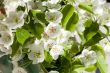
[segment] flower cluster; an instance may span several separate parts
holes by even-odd
[[[107,72],[107,66],[105,63],[107,63],[105,57],[109,58],[110,54],[110,37],[109,39],[110,33],[110,9],[109,7],[110,3],[107,3],[106,0],[4,0],[3,2],[3,6],[0,10],[0,53],[0,57],[2,57],[5,55],[9,55],[12,61],[13,66],[13,70],[12,73],[27,73],[26,69],[24,69],[24,67],[28,67],[27,63],[32,64],[39,64],[42,69],[45,73],[86,73],[93,72],[98,68],[100,68],[100,71]],[[104,63],[102,64],[102,59],[104,59]],[[22,64],[22,63],[26,62],[26,65]],[[104,68],[103,70],[103,65],[106,69]]]

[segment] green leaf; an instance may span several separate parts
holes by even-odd
[[[92,19],[87,19],[85,23],[84,24],[84,25],[86,28],[91,26],[91,25],[93,21]]]
[[[81,3],[79,4],[79,8],[80,8],[87,11],[91,13],[93,13],[93,11],[92,6],[91,6],[86,3]]]
[[[57,59],[57,63],[56,63],[59,70],[59,73],[72,73],[73,70],[72,65],[70,61],[64,57],[60,57],[58,61]]]
[[[44,25],[43,24],[39,22],[40,23],[36,22],[36,20],[32,18],[36,17],[37,12],[38,14],[41,13],[40,11],[36,12],[37,11],[33,12],[35,11],[31,11],[30,10],[29,15],[30,19],[29,17],[30,21],[29,24],[28,24],[30,32],[36,37],[39,39],[41,39],[41,35],[44,31]],[[45,17],[43,17],[43,18],[45,22]],[[42,20],[41,20],[42,22],[44,21]],[[42,16],[41,15],[41,17],[42,17]],[[40,19],[40,18],[39,17],[39,19]]]
[[[73,14],[74,12],[74,7],[71,5],[69,4],[67,5],[63,8],[61,12],[62,12],[63,16],[62,21],[62,26],[66,28],[66,25]]]
[[[17,40],[15,35],[14,40],[14,41],[11,47],[12,47],[12,52],[11,56],[13,57],[17,52],[19,49],[20,45]]]
[[[73,4],[75,1],[76,0],[66,0],[71,4]]]
[[[65,6],[62,10],[63,17],[62,20],[62,25],[66,30],[73,31],[74,30],[77,23],[79,19],[79,18],[78,14],[74,11],[74,7],[71,5],[69,4]]]
[[[84,43],[84,46],[90,46],[94,45],[99,42],[102,38],[100,34],[98,33],[89,40]]]
[[[31,20],[30,24],[30,28],[33,34],[39,39],[41,39],[41,35],[44,31],[44,29],[43,25],[42,25],[39,23],[33,23]],[[32,23],[31,24],[31,22],[32,22]]]
[[[106,60],[102,54],[100,52],[97,57],[97,65],[99,68],[101,73],[107,73],[108,66]]]
[[[46,51],[44,52],[45,56],[45,60],[46,62],[51,63],[53,60],[52,56],[49,54],[50,53]]]
[[[91,65],[85,69],[85,71],[90,72],[92,72],[96,70],[98,68],[94,65]]]
[[[76,43],[73,43],[72,48],[71,46],[71,51],[70,52],[75,55],[76,54],[81,50],[77,47],[80,46]]]
[[[97,21],[93,21],[89,19],[89,20],[86,21],[84,25],[86,26],[86,27],[83,34],[84,34],[84,37],[86,40],[84,45],[86,46],[90,46],[95,44],[99,42],[102,38],[101,34],[99,32],[99,23],[98,25]]]
[[[91,20],[87,20],[85,23],[86,27],[84,31],[84,36],[87,41],[91,39],[95,34],[96,36],[98,29],[99,31],[99,25],[96,21],[94,22]]]
[[[94,45],[93,47],[92,45],[92,50],[94,50],[96,52],[97,56],[97,67],[99,67],[101,73],[106,73],[108,68],[105,55],[104,48],[103,48],[99,45]]]
[[[17,41],[21,44],[23,45],[26,40],[30,37],[30,34],[27,30],[23,29],[17,29],[16,33]]]
[[[77,23],[79,19],[79,17],[77,13],[75,11],[72,16],[70,18],[66,25],[66,30],[74,31],[72,30],[74,30]]]
[[[92,46],[92,50],[93,50],[98,53],[99,51],[104,57],[105,58],[106,57],[105,52],[103,47],[97,44],[97,45]]]
[[[45,18],[45,13],[42,12],[38,10],[32,10],[32,13],[34,17],[35,17],[40,21],[45,24],[49,24],[48,23]]]

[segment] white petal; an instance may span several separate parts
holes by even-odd
[[[50,48],[52,48],[52,46],[56,44],[56,41],[54,40],[48,39],[50,40],[45,41],[44,44],[44,49],[47,51],[49,51]]]
[[[50,0],[49,2],[53,4],[55,4],[59,2],[59,0]]]
[[[27,73],[26,70],[20,67],[15,67],[12,72],[13,73]]]
[[[103,26],[99,26],[99,30],[103,33],[106,34],[107,33],[107,29]]]
[[[57,71],[51,71],[48,73],[60,73]]]
[[[45,17],[47,21],[56,23],[60,23],[63,16],[61,12],[56,10],[50,10],[48,13],[47,11],[45,15],[47,16]]]
[[[11,46],[13,42],[13,36],[11,32],[0,32],[1,37],[0,38],[0,44],[4,44],[5,47]]]
[[[51,38],[56,38],[58,35],[59,37],[61,26],[55,23],[50,23],[45,30],[46,34]]]
[[[24,20],[23,16],[24,18],[24,13],[22,11],[16,12],[17,11],[13,12],[10,12],[8,17],[7,17],[5,21],[6,21],[8,26],[12,29],[15,29],[19,27],[19,28],[23,26],[24,24]]]
[[[62,46],[58,45],[54,45],[50,51],[50,55],[52,56],[54,60],[57,60],[59,56],[60,55],[64,53],[63,48]]]

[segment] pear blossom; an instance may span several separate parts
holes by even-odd
[[[54,60],[57,60],[60,54],[61,56],[64,52],[64,49],[63,51],[64,47],[60,45],[55,45],[51,48],[50,53],[50,54]]]
[[[1,32],[6,31],[11,31],[7,25],[8,24],[2,21],[0,21],[0,32],[3,31]]]
[[[55,23],[49,23],[47,27],[45,29],[45,33],[51,38],[57,38],[55,37],[59,36],[61,27],[59,24]]]
[[[2,20],[6,17],[5,16],[4,14],[0,12],[0,20]]]
[[[28,72],[24,69],[20,67],[15,67],[12,72],[13,73],[26,73]]]
[[[83,24],[81,20],[77,25],[76,28],[78,33],[81,34],[82,34],[82,33],[85,29],[84,25]]]
[[[13,41],[13,36],[11,32],[0,32],[0,44],[4,44],[5,47],[10,47],[8,46],[12,45]]]
[[[110,27],[110,21],[105,24],[105,25],[109,27]]]
[[[94,51],[90,51],[86,49],[85,48],[82,52],[82,53],[79,57],[81,61],[85,66],[89,66],[89,65],[97,63],[96,62],[96,53]]]
[[[107,29],[103,26],[99,26],[99,29],[102,33],[107,34]]]
[[[4,15],[0,12],[0,57],[4,57],[2,56],[7,55],[13,54],[13,45],[14,41],[16,41],[19,43],[19,41],[18,37],[15,36],[13,36],[16,34],[16,29],[21,28],[28,30],[31,35],[30,37],[25,39],[23,38],[25,41],[26,42],[22,45],[18,45],[19,47],[16,53],[11,57],[13,66],[13,70],[12,73],[26,73],[28,72],[24,69],[20,67],[19,68],[18,61],[19,61],[25,57],[25,54],[23,53],[24,49],[23,48],[29,49],[27,50],[26,51],[26,56],[28,56],[28,59],[32,61],[32,64],[36,64],[41,63],[45,60],[45,53],[43,52],[47,51],[50,54],[53,59],[53,60],[57,60],[59,57],[60,56],[64,55],[65,50],[66,52],[71,51],[71,45],[72,47],[73,43],[77,43],[74,45],[77,45],[78,48],[83,48],[82,52],[80,49],[81,54],[77,56],[73,57],[80,59],[80,60],[85,67],[80,72],[80,69],[78,73],[95,73],[94,71],[92,72],[88,72],[84,71],[85,68],[95,64],[97,62],[96,57],[97,59],[97,55],[95,51],[91,50],[91,45],[89,48],[85,49],[83,49],[87,46],[83,45],[86,42],[83,40],[81,40],[82,35],[85,29],[86,29],[84,25],[85,20],[89,18],[94,18],[99,24],[99,32],[100,30],[103,34],[100,36],[103,37],[102,35],[105,34],[106,38],[102,39],[98,44],[99,44],[103,47],[106,54],[108,65],[109,69],[110,68],[110,64],[109,66],[110,60],[110,43],[109,36],[106,35],[110,30],[110,7],[109,9],[110,3],[106,3],[106,0],[75,0],[74,3],[70,3],[70,1],[62,0],[3,0],[4,7],[6,11],[6,16]],[[68,4],[69,4],[73,5],[74,9],[74,11],[78,13],[79,17],[78,20],[79,20],[76,26],[76,30],[73,32],[68,31],[62,26],[60,24],[63,17],[63,15],[61,12],[61,10]],[[33,31],[34,31],[32,28],[30,30],[31,24],[30,26],[31,22],[35,23],[39,23],[44,26],[44,29],[41,35],[41,39],[38,40],[36,36]],[[41,16],[41,20],[39,20],[30,13],[32,11],[31,10],[43,12],[44,16],[43,20],[44,19],[50,23],[45,25],[45,24],[41,22],[43,16]],[[85,10],[90,8],[88,7],[87,7],[80,9],[79,4],[81,3],[87,3],[87,4],[92,6],[93,10],[93,14],[90,13]],[[25,11],[17,11],[18,6],[23,6],[25,9]],[[50,72],[48,73],[59,73],[58,71],[54,70],[50,70]],[[35,28],[35,32],[37,32],[40,36],[40,30],[36,28]],[[108,28],[107,30],[104,26],[107,26]],[[15,38],[14,37],[16,37],[18,39],[16,40],[13,39]],[[57,63],[53,61],[52,63]],[[108,69],[108,73],[110,72]],[[77,70],[78,68],[74,69]],[[59,70],[59,68],[56,69]],[[71,12],[71,7],[70,10]],[[25,18],[26,16],[26,20]],[[80,36],[81,34],[81,38]]]
[[[92,0],[93,5],[98,6],[102,5],[106,3],[106,0]]]
[[[72,37],[72,33],[63,29],[61,29],[61,33],[57,39],[57,43],[60,44],[68,44],[69,42],[69,38]]]
[[[45,11],[46,8],[42,5],[42,2],[38,1],[34,2],[33,0],[32,1],[28,1],[27,4],[29,10],[35,9],[43,11]]]
[[[6,21],[7,24],[9,28],[14,29],[22,27],[24,24],[24,13],[22,11],[16,12],[17,11],[13,12],[10,12],[5,21]]]
[[[108,65],[108,69],[107,72],[108,73],[110,72],[109,67],[110,69],[110,43],[107,42],[105,46],[104,45],[104,49],[106,56],[106,60]]]
[[[61,0],[50,0],[49,2],[52,4],[56,4]]]
[[[95,7],[94,12],[96,14],[100,16],[102,16],[104,12],[104,8],[100,6],[101,7]]]
[[[6,13],[8,16],[10,12],[15,12],[18,6],[26,6],[25,2],[22,0],[4,0],[4,4],[5,6],[4,7],[6,11]]]
[[[51,71],[48,73],[60,73],[57,71]]]
[[[108,42],[110,41],[108,40],[110,37],[108,37],[103,39],[98,43],[104,48],[106,45],[107,47]]]
[[[12,50],[9,46],[8,48],[6,47],[2,44],[0,44],[0,57],[1,57],[5,55],[11,54],[12,52]]]
[[[57,44],[55,40],[52,40],[50,39],[44,42],[44,47],[46,51],[49,51],[50,48],[52,48],[52,46]]]
[[[45,13],[46,16],[45,17],[47,21],[55,23],[60,23],[63,16],[61,12],[56,10],[50,10],[50,11]]]
[[[59,4],[52,4],[49,2],[42,2],[42,5],[45,6],[50,10],[60,10],[61,9],[61,5]]]
[[[33,44],[29,45],[28,49],[29,48],[30,49],[30,53],[28,54],[28,58],[33,61],[33,65],[34,64],[40,63],[44,61],[44,48],[42,44],[42,42],[40,42],[40,41],[36,39],[36,40]]]
[[[73,33],[73,37],[74,37],[76,42],[79,43],[81,43],[81,39],[77,31],[74,31]]]
[[[110,55],[110,43],[107,43],[104,47],[104,49],[107,55]]]

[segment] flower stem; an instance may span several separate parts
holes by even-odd
[[[41,63],[39,64],[41,68],[44,72],[44,73],[48,73],[48,72],[42,64]]]

